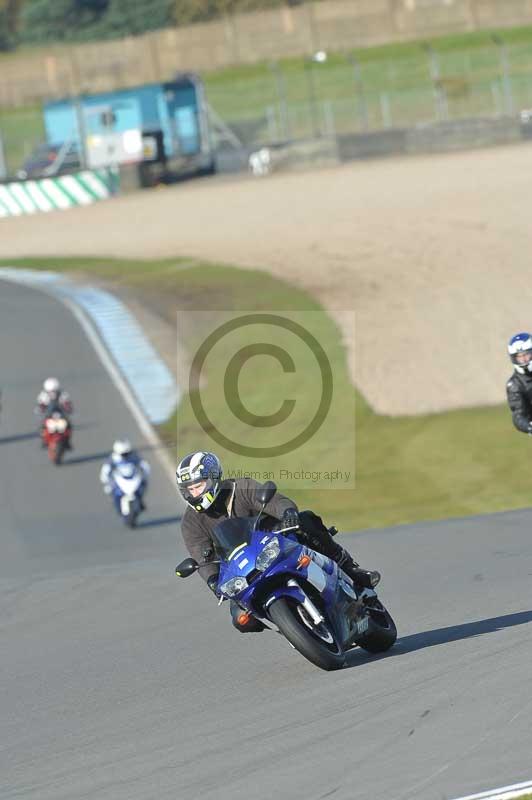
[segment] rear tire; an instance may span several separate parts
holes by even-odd
[[[384,652],[391,648],[397,639],[397,629],[394,621],[385,607],[377,600],[373,606],[368,608],[369,614],[369,628],[368,632],[356,640],[356,644],[368,652],[376,654]]]
[[[320,668],[328,671],[342,668],[345,663],[345,654],[337,650],[334,644],[334,651],[310,631],[303,622],[297,610],[298,601],[281,598],[272,603],[268,609],[268,615],[288,641],[295,649],[309,661]]]

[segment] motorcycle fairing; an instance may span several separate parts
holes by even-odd
[[[279,598],[290,598],[303,605],[309,603],[326,617],[337,644],[341,647],[357,633],[357,625],[362,616],[362,604],[357,602],[357,595],[351,581],[331,559],[299,543],[291,536],[276,532],[254,531],[250,543],[242,543],[229,554],[228,561],[221,561],[218,588],[234,577],[245,577],[249,585],[232,598],[241,607],[263,621],[269,605]],[[280,552],[275,561],[264,572],[256,569],[256,559],[274,536],[279,540]],[[300,560],[307,555],[311,560],[305,565],[306,559]],[[347,613],[354,608],[358,613]]]
[[[143,493],[145,489],[145,480],[143,474],[139,468],[135,467],[133,472],[130,477],[127,477],[118,470],[114,470],[111,477],[113,497],[118,510],[124,516],[128,516],[132,506],[139,502],[139,498]]]

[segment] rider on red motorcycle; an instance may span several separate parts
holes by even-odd
[[[57,404],[65,414],[70,415],[73,410],[72,402],[68,393],[61,388],[58,378],[50,377],[44,381],[42,389],[37,398],[37,409],[42,415],[46,412],[51,403]]]
[[[71,442],[71,435],[72,431],[70,421],[60,406],[52,403],[49,406],[45,413],[41,431],[42,445],[48,449],[49,458],[58,464],[61,460],[64,452],[72,449]]]
[[[44,381],[42,389],[37,398],[37,404],[34,412],[41,416],[41,426],[40,431],[42,447],[47,447],[45,432],[46,421],[52,414],[58,412],[63,415],[68,422],[68,432],[67,449],[72,449],[70,437],[71,427],[69,417],[73,410],[73,406],[69,394],[62,389],[57,378],[50,377]]]

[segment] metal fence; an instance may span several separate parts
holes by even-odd
[[[251,98],[245,115],[223,97],[224,89],[208,93],[210,101],[221,114],[246,147],[296,139],[333,136],[345,133],[361,133],[472,118],[497,118],[518,116],[532,107],[532,48],[527,48],[527,59],[519,63],[518,57],[525,54],[518,48],[513,50],[514,62],[510,61],[509,53],[500,54],[501,63],[483,60],[482,53],[453,55],[451,64],[431,53],[425,65],[426,72],[423,76],[419,70],[419,63],[389,62],[378,67],[352,62],[345,65],[334,64],[326,73],[321,64],[310,66],[297,77],[284,74],[278,65],[272,70],[273,75],[256,87],[256,96],[262,98],[263,106],[250,107],[255,102]]]
[[[495,39],[490,46],[464,51],[438,52],[427,46],[414,58],[364,62],[356,53],[329,56],[320,51],[298,64],[283,68],[279,63],[271,62],[247,80],[236,81],[231,85],[207,81],[207,95],[210,102],[246,145],[347,132],[363,132],[474,117],[513,116],[532,106],[532,46],[528,44],[509,46]]]

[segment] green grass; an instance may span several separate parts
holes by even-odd
[[[221,321],[220,310],[280,310],[312,311],[322,344],[332,356],[337,400],[325,448],[345,467],[352,454],[343,452],[345,433],[355,407],[356,451],[356,485],[354,490],[328,489],[289,491],[301,506],[317,509],[329,521],[349,530],[493,512],[528,506],[532,497],[531,439],[514,431],[508,409],[504,406],[472,409],[408,418],[393,418],[376,415],[348,382],[345,358],[335,324],[309,295],[264,273],[240,270],[223,265],[193,263],[176,258],[163,261],[123,261],[111,259],[53,259],[8,260],[2,263],[34,268],[89,273],[138,290],[142,300],[157,308],[173,325],[178,310],[182,319],[193,320],[186,327],[187,346],[193,348],[204,332],[191,312],[206,312],[210,318]],[[164,439],[181,453],[204,446],[216,450],[230,467],[235,465],[235,456],[224,451],[198,426],[187,399],[173,418],[160,429]],[[243,387],[248,390],[247,405],[258,414],[279,407],[279,401],[264,378],[267,363],[262,371],[242,373]],[[228,415],[219,390],[217,366],[207,369],[208,382],[203,391],[206,406],[227,425]],[[320,437],[309,441],[307,454],[320,464],[327,455]],[[243,335],[237,342],[238,346],[248,342]]]
[[[43,118],[40,106],[30,106],[14,109],[6,109],[0,108],[0,135],[3,140],[8,170],[8,174],[14,174],[38,143],[45,139]]]

